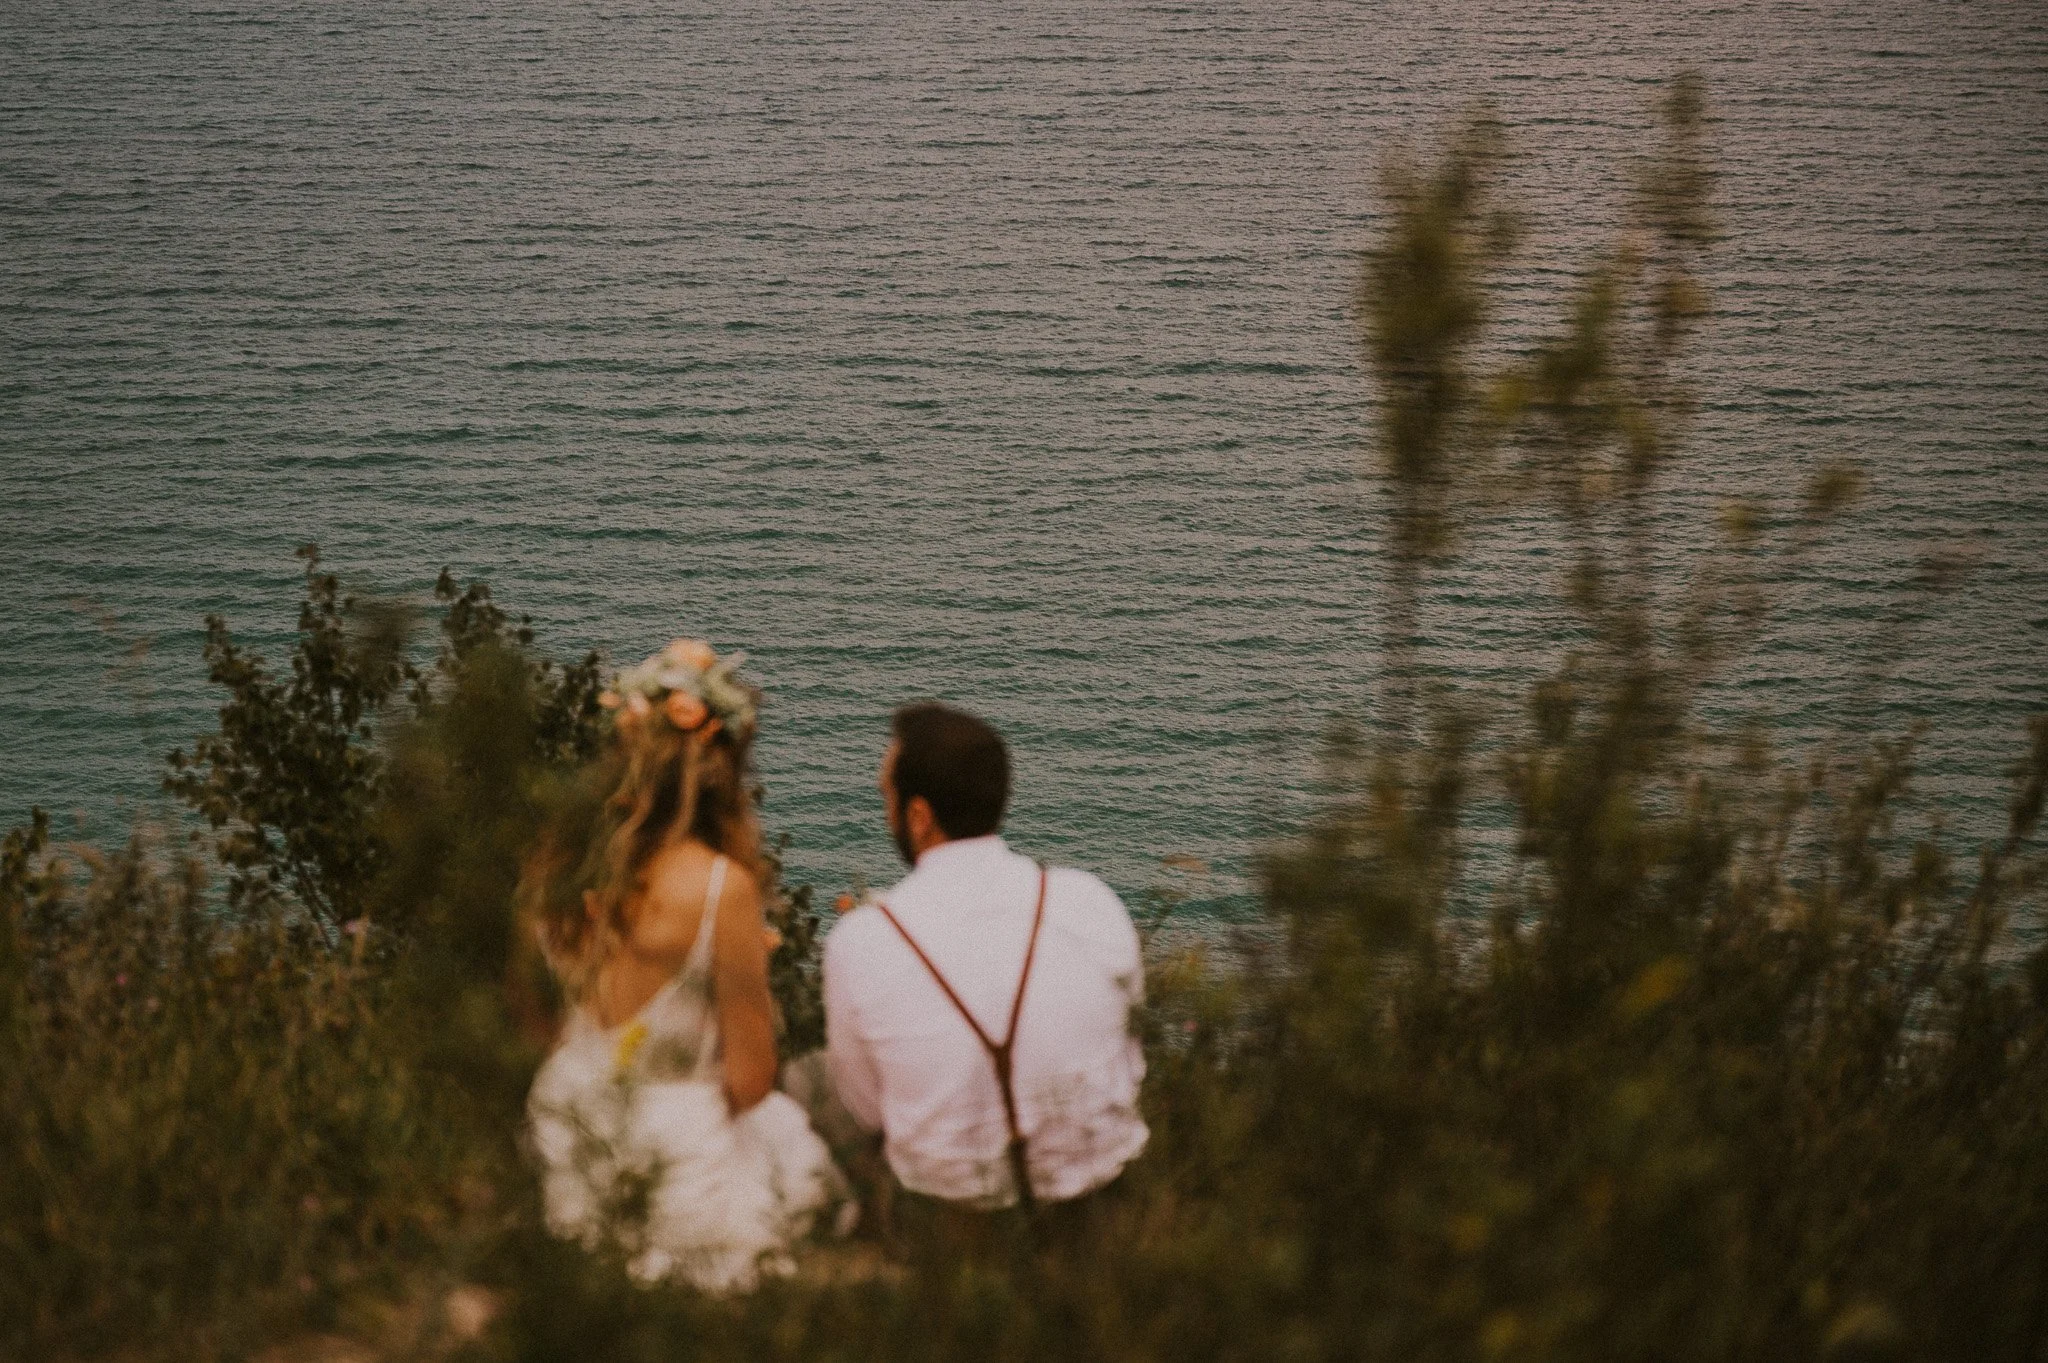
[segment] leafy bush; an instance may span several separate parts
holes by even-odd
[[[206,867],[140,839],[113,856],[82,855],[89,878],[74,885],[66,861],[45,859],[45,827],[8,837],[0,944],[0,1061],[8,1078],[0,1110],[0,1353],[26,1359],[120,1352],[151,1344],[168,1357],[234,1354],[279,1328],[332,1317],[345,1293],[391,1290],[399,1266],[439,1253],[509,1179],[460,1092],[437,1084],[392,1037],[390,986],[356,950],[335,951],[307,920],[268,915],[226,920],[205,901]]]

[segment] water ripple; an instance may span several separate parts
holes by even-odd
[[[795,870],[834,883],[890,865],[867,790],[882,723],[899,698],[940,693],[989,711],[1021,744],[1018,838],[1144,889],[1167,853],[1199,855],[1236,889],[1253,848],[1303,806],[1312,741],[1331,714],[1371,712],[1378,513],[1353,479],[1371,418],[1346,307],[1379,159],[1484,97],[1513,127],[1532,245],[1503,288],[1509,341],[1535,336],[1615,217],[1659,77],[1683,63],[1704,67],[1714,95],[1722,222],[1693,456],[1665,530],[1676,556],[1731,494],[1789,496],[1814,460],[1855,457],[1874,475],[1859,533],[1831,540],[1786,588],[1787,612],[1716,704],[1761,704],[1795,740],[1841,721],[1887,728],[1936,714],[1928,778],[1964,824],[1996,815],[1995,774],[2048,675],[2048,458],[2044,458],[2048,31],[2036,6],[1739,0],[1710,8],[1520,2],[1405,8],[1287,0],[928,7],[863,0],[743,0],[711,10],[663,0],[281,3],[222,11],[57,0],[0,9],[0,617],[0,817],[149,800],[149,757],[208,724],[196,624],[221,609],[274,652],[289,621],[293,547],[312,540],[366,587],[423,593],[442,564],[487,577],[564,652],[594,643],[631,657],[686,627],[753,650],[772,694],[764,756],[774,818],[794,834]],[[1438,586],[1431,667],[1505,691],[1571,639],[1546,593],[1557,565],[1528,516],[1495,511]],[[1851,705],[1915,555],[1964,538],[1981,569],[1917,634],[1894,687],[1860,710]],[[118,633],[155,638],[146,667],[126,672],[81,597],[119,611]]]

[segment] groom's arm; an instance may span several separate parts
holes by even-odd
[[[827,1030],[826,1065],[837,1098],[850,1115],[868,1131],[883,1130],[880,1069],[862,1024],[856,994],[861,976],[857,959],[859,943],[845,930],[848,925],[844,919],[827,937],[823,952],[822,977]]]

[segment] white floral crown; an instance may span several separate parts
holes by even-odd
[[[657,708],[673,726],[688,733],[706,727],[715,732],[720,725],[737,738],[752,733],[757,717],[757,691],[734,675],[748,655],[738,651],[721,658],[706,641],[692,639],[678,639],[636,666],[621,670],[599,700],[605,708],[620,711],[622,721],[641,722]]]

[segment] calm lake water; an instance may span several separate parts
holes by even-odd
[[[1347,297],[1377,216],[1376,166],[1484,98],[1512,128],[1528,243],[1509,278],[1508,336],[1533,336],[1614,225],[1662,78],[1691,63],[1709,79],[1724,239],[1709,269],[1717,315],[1694,372],[1703,410],[1662,539],[1680,557],[1730,495],[1790,498],[1817,461],[1860,460],[1872,480],[1860,516],[1783,586],[1785,608],[1714,703],[1770,715],[1792,745],[1931,719],[1926,790],[1963,832],[1991,827],[2023,719],[2048,700],[2048,20],[2037,3],[1379,4],[1268,0],[1216,4],[370,0],[231,8],[41,0],[0,9],[0,822],[42,802],[106,839],[152,807],[156,756],[210,725],[197,631],[210,610],[280,657],[295,610],[295,547],[311,540],[358,586],[423,594],[442,565],[485,579],[562,654],[595,645],[630,661],[682,631],[749,649],[770,695],[763,762],[797,875],[832,886],[892,872],[870,781],[890,707],[918,694],[952,697],[996,718],[1021,753],[1016,842],[1101,869],[1127,894],[1170,884],[1219,905],[1241,892],[1250,854],[1308,806],[1316,738],[1333,715],[1372,713],[1380,513],[1359,474],[1372,426]],[[1478,688],[1518,686],[1564,646],[1539,515],[1500,508],[1438,585],[1430,660]],[[1919,556],[1961,547],[1978,569],[1909,633],[1894,682],[1862,687]]]

